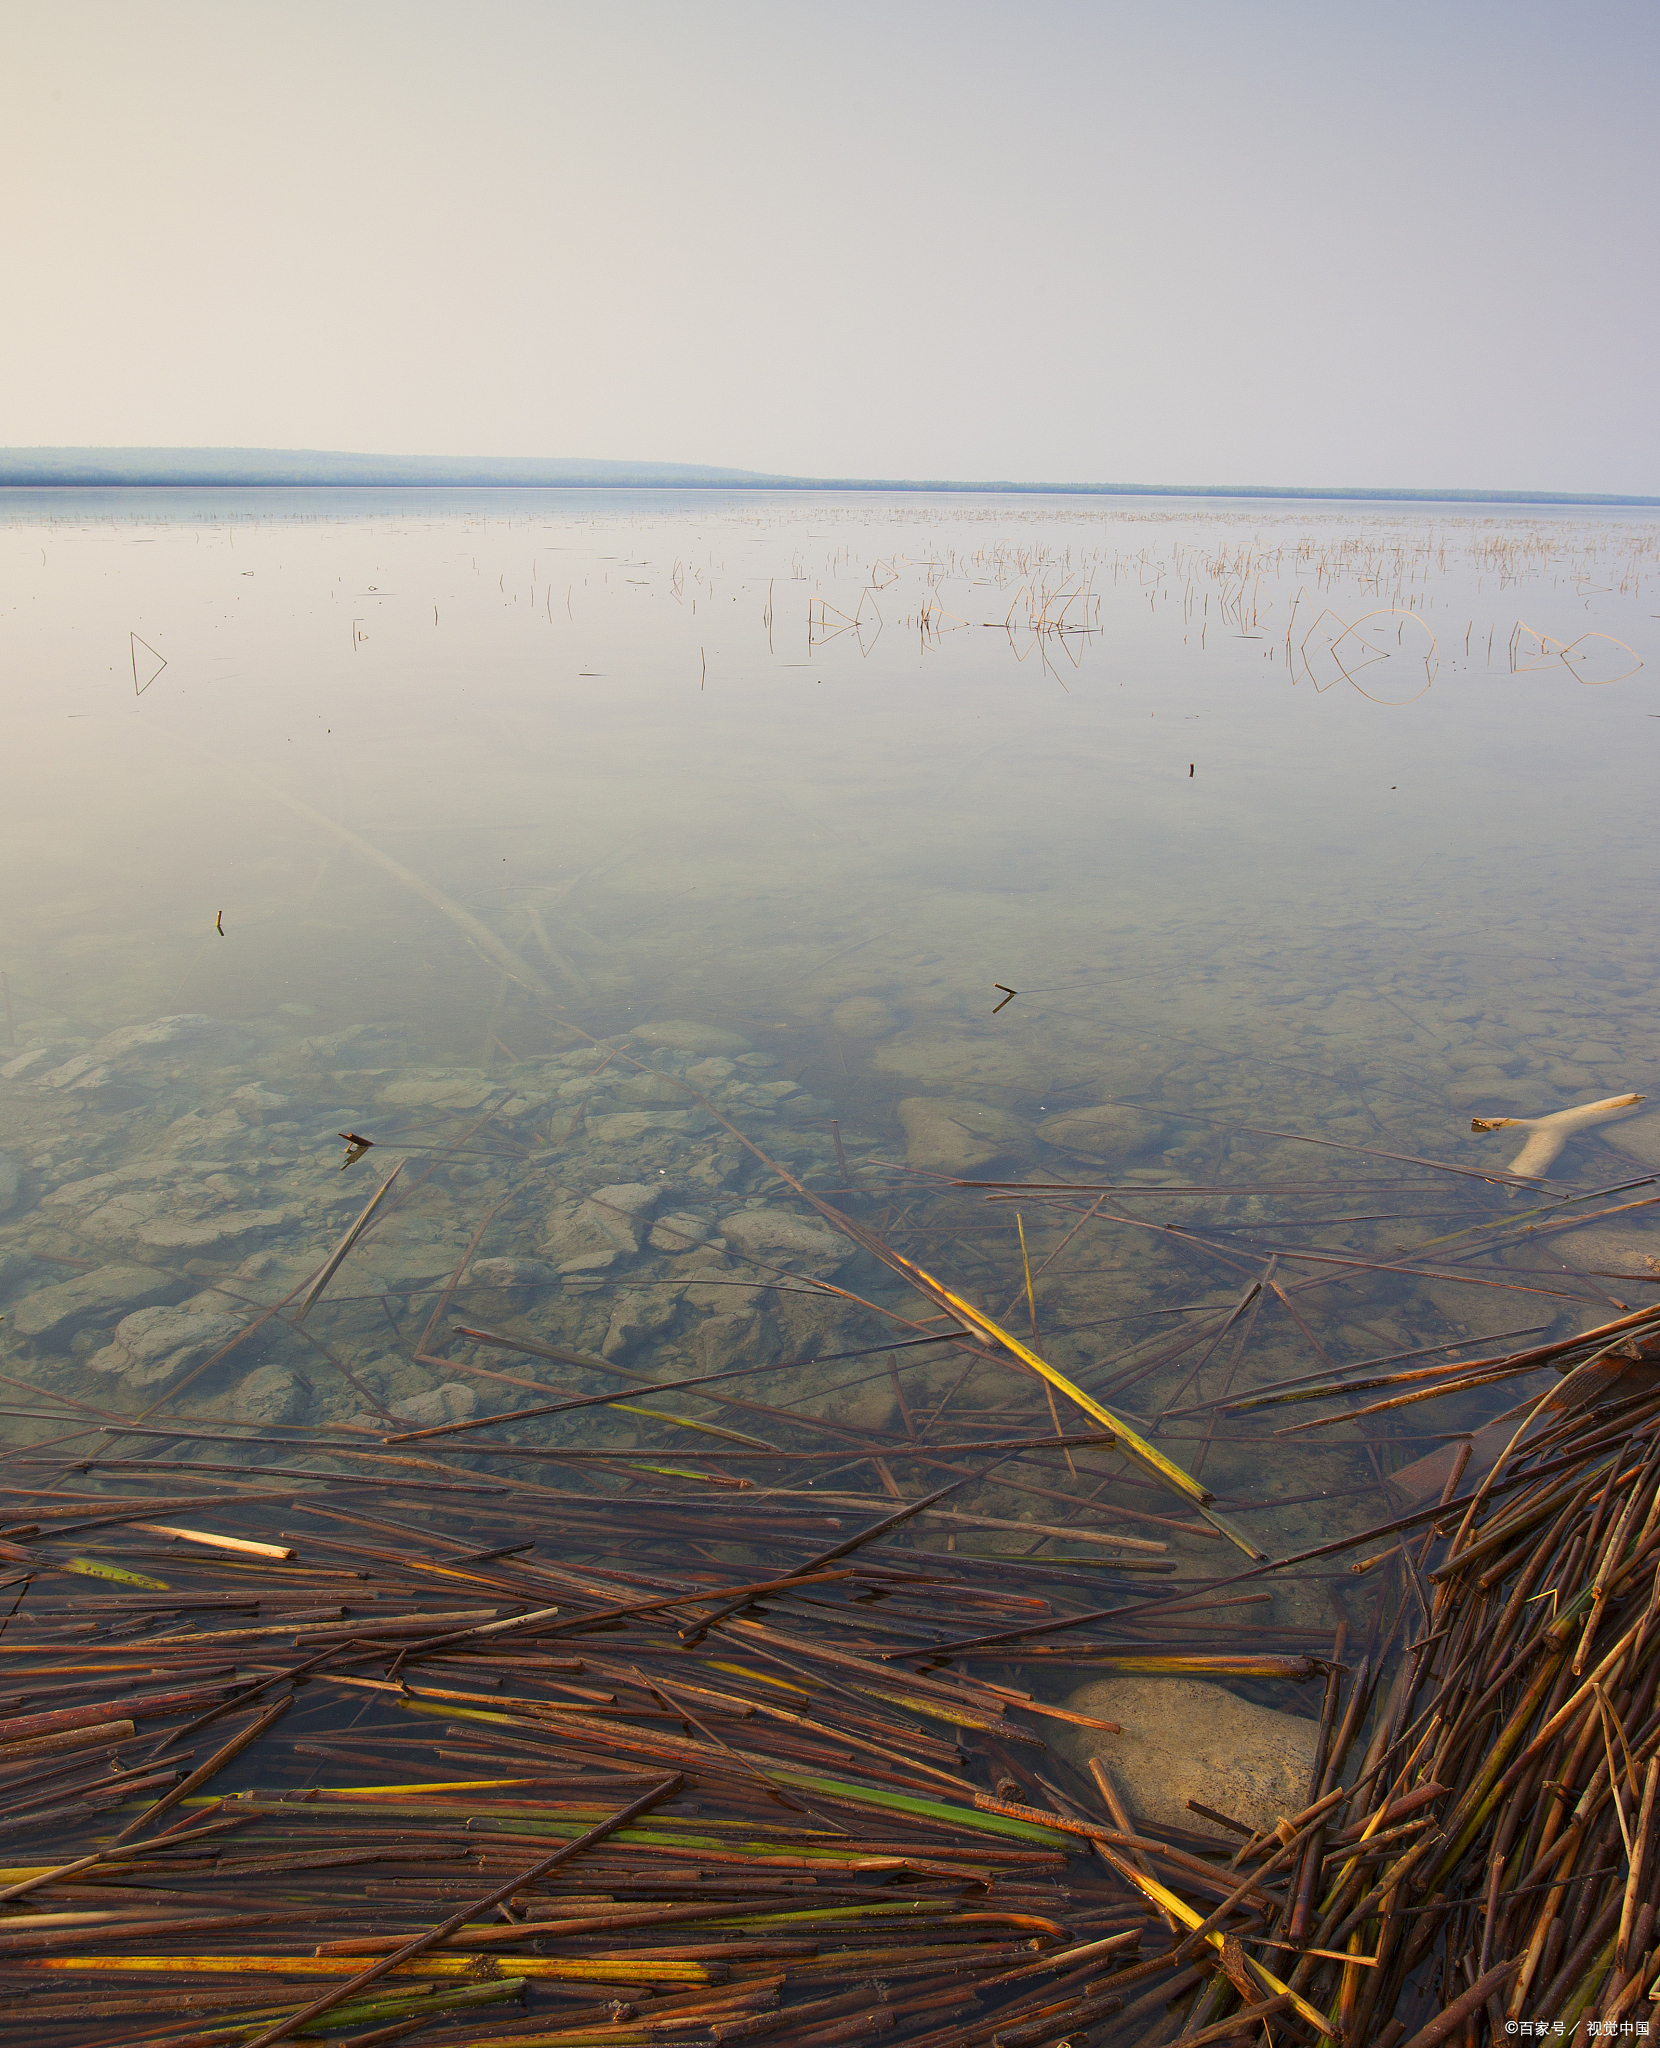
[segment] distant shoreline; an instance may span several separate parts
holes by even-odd
[[[1456,489],[1218,484],[1075,483],[1043,481],[799,477],[696,465],[529,458],[390,457],[330,451],[225,449],[0,448],[0,489],[349,488],[410,489],[652,489],[760,492],[1079,497],[1660,509],[1660,496],[1514,489]]]

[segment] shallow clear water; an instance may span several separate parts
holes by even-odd
[[[1316,1367],[1531,1328],[1562,1333],[1652,1298],[1651,1207],[1452,1270],[1449,1254],[1402,1250],[1519,1212],[1501,1188],[1412,1163],[1504,1168],[1516,1139],[1471,1134],[1471,1114],[1527,1116],[1650,1086],[1656,1069],[1653,816],[1660,528],[1650,519],[1405,510],[635,493],[17,493],[0,500],[5,801],[0,811],[0,1031],[0,1370],[57,1398],[290,1429],[517,1399],[475,1368],[558,1372],[445,1338],[453,1320],[533,1334],[647,1380],[870,1348],[892,1323],[779,1275],[824,1279],[907,1317],[933,1310],[810,1221],[733,1132],[826,1191],[855,1174],[857,1218],[1028,1337],[1077,1381],[1143,1416]],[[1507,1384],[1485,1401],[1277,1443],[1262,1422],[1176,1420],[1161,1435],[1275,1555],[1387,1512],[1375,1475],[1520,1396]],[[901,1432],[925,1420],[962,1374],[930,1352],[846,1364],[772,1376],[748,1397]],[[248,1318],[304,1280],[399,1156],[432,1175],[351,1261],[300,1332],[280,1319],[184,1384]],[[1115,1193],[1026,1292],[1013,1213],[949,1178],[1113,1183]],[[1660,1170],[1660,1116],[1640,1112],[1569,1145],[1547,1201]],[[1031,1377],[979,1366],[932,1429],[1048,1426]],[[1277,1251],[1280,1285],[1246,1332],[1135,1377],[1187,1315],[1234,1301]],[[986,1485],[978,1515],[1069,1520],[1080,1483],[1048,1452],[1023,1466],[1047,1494]],[[476,1257],[540,1262],[468,1279],[427,1341],[461,1363],[449,1377],[414,1357],[446,1281],[497,1202]],[[694,1450],[671,1426],[590,1410],[559,1441]],[[1035,1268],[1081,1219],[1093,1197],[1019,1203]],[[587,1195],[647,1187],[607,1264]],[[1329,1596],[1288,1580],[1277,1617],[1330,1630]],[[1115,1476],[1103,1500],[1168,1515],[1170,1500]],[[1180,1563],[1214,1571],[1224,1545],[1181,1538]],[[745,1430],[737,1411],[685,1398],[677,1412]],[[1140,1112],[1103,1128],[1069,1114],[1106,1104]],[[344,1175],[338,1130],[377,1140]],[[876,1493],[868,1460],[839,1483]],[[19,1447],[47,1426],[11,1416]]]

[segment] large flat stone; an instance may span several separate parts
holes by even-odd
[[[282,1365],[273,1363],[256,1369],[237,1384],[229,1398],[230,1412],[240,1421],[258,1426],[275,1426],[299,1419],[308,1411],[311,1389],[303,1378]]]
[[[653,1249],[678,1254],[695,1252],[719,1236],[718,1227],[711,1219],[687,1211],[676,1211],[661,1217],[650,1231],[649,1242]]]
[[[1028,1092],[1044,1088],[1051,1063],[1011,1037],[1001,1033],[991,1036],[946,1035],[935,1037],[916,1035],[891,1040],[876,1051],[872,1063],[877,1070],[926,1086],[996,1090],[1007,1088]]]
[[[527,1291],[557,1286],[560,1275],[555,1266],[540,1260],[498,1256],[472,1260],[464,1279],[475,1286],[521,1289]]]
[[[63,1342],[83,1328],[155,1304],[176,1301],[191,1285],[185,1279],[147,1267],[114,1264],[91,1270],[72,1279],[31,1293],[10,1313],[14,1333],[36,1343]]]
[[[721,1224],[721,1234],[729,1248],[785,1265],[803,1260],[841,1264],[851,1256],[855,1246],[831,1227],[817,1220],[771,1206],[734,1212]]]
[[[1647,1167],[1660,1169],[1660,1113],[1651,1112],[1622,1119],[1596,1129],[1595,1135],[1604,1144]]]
[[[164,1216],[142,1225],[133,1234],[139,1243],[170,1252],[198,1252],[216,1248],[240,1248],[281,1232],[294,1220],[288,1210],[278,1208],[246,1211],[223,1211],[202,1217]]]
[[[1058,1113],[1037,1126],[1038,1135],[1045,1143],[1099,1164],[1115,1167],[1151,1149],[1164,1136],[1165,1120],[1154,1112],[1130,1106],[1104,1104]]]
[[[873,1040],[890,1035],[897,1027],[899,1020],[888,1004],[879,998],[868,995],[854,995],[844,999],[835,1006],[830,1019],[833,1029],[845,1037],[858,1040]]]
[[[163,1017],[144,1023],[119,1028],[103,1037],[93,1049],[99,1057],[113,1061],[141,1058],[183,1043],[193,1043],[234,1032],[234,1027],[203,1013],[183,1013]]]
[[[0,1079],[20,1081],[32,1075],[38,1080],[57,1059],[57,1047],[35,1047],[12,1058],[0,1066]]]
[[[953,1096],[905,1098],[898,1105],[898,1113],[906,1134],[906,1159],[911,1166],[947,1173],[967,1173],[1025,1148],[1027,1128],[1010,1113],[976,1100]]]
[[[457,1249],[445,1241],[371,1239],[366,1246],[353,1248],[330,1290],[341,1298],[380,1291],[398,1293],[449,1277],[457,1263]]]
[[[707,1120],[703,1112],[692,1110],[635,1110],[592,1115],[587,1118],[587,1131],[593,1142],[605,1146],[632,1148],[653,1137],[683,1134],[702,1127]]]
[[[688,1053],[708,1055],[717,1054],[726,1055],[748,1051],[750,1042],[735,1032],[702,1021],[689,1019],[666,1019],[637,1027],[631,1035],[645,1044],[665,1047]]]
[[[549,1217],[545,1247],[551,1260],[562,1267],[571,1261],[605,1253],[631,1255],[640,1249],[640,1236],[652,1209],[661,1197],[662,1189],[642,1182],[605,1185],[577,1205],[558,1208]]]
[[[1264,1830],[1305,1805],[1318,1730],[1315,1720],[1255,1705],[1208,1681],[1163,1675],[1117,1674],[1079,1686],[1063,1703],[1072,1710],[1121,1724],[1119,1736],[1058,1722],[1045,1725],[1045,1741],[1084,1771],[1091,1756],[1100,1758],[1133,1818],[1151,1827],[1172,1827],[1234,1840],[1187,1807],[1190,1797],[1247,1825]]]
[[[111,1344],[88,1358],[88,1371],[117,1376],[124,1385],[138,1392],[162,1387],[207,1359],[243,1327],[241,1319],[227,1312],[211,1294],[176,1306],[154,1305],[126,1315],[117,1326]]]
[[[1538,1249],[1546,1250],[1566,1267],[1650,1279],[1660,1278],[1660,1232],[1629,1229],[1590,1227],[1552,1234]]]
[[[447,1382],[427,1392],[397,1400],[390,1405],[390,1412],[401,1420],[409,1422],[416,1428],[441,1426],[447,1423],[471,1419],[476,1414],[479,1404],[478,1394],[472,1386],[459,1382]]]
[[[430,1107],[464,1111],[480,1107],[498,1086],[484,1076],[471,1073],[416,1076],[392,1081],[380,1089],[380,1099],[383,1103],[413,1107]]]

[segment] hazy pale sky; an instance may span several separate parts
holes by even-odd
[[[0,444],[223,445],[674,460],[823,474],[1660,490],[1658,10],[1651,0],[1390,3],[888,0],[403,4],[0,0]]]

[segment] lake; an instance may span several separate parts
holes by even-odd
[[[1526,1191],[1504,1182],[1523,1135],[1470,1127],[1651,1089],[1656,1074],[1654,789],[1660,525],[1650,516],[1401,505],[588,492],[14,492],[0,497],[6,785],[0,816],[0,1328],[17,1486],[178,1460],[309,1462],[348,1432],[476,1419],[555,1381],[583,1393],[729,1371],[737,1394],[683,1396],[673,1416],[600,1407],[444,1445],[457,1471],[495,1471],[486,1443],[514,1444],[558,1485],[806,1490],[878,1506],[931,1480],[926,1444],[1102,1430],[1019,1360],[939,1336],[942,1307],[871,1247],[870,1234],[1009,1332],[1216,1495],[1210,1526],[1142,1460],[1032,1447],[892,1543],[1070,1559],[1131,1533],[1203,1577],[1379,1522],[1418,1494],[1384,1480],[1547,1383],[1550,1373],[1284,1440],[1271,1431],[1333,1407],[1224,1411],[1248,1390],[1405,1353],[1433,1365],[1567,1334],[1655,1298],[1660,1116],[1644,1107],[1578,1133]],[[1304,1649],[1376,1623],[1345,1560],[1280,1576],[1250,1639]],[[398,1163],[399,1184],[302,1322],[295,1311],[321,1262]],[[458,1325],[541,1346],[563,1363],[458,1336]],[[344,1171],[342,1132],[373,1141]]]

